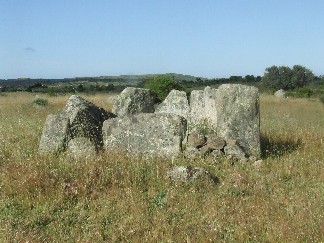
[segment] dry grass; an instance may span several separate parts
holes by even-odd
[[[317,101],[296,99],[278,100],[268,96],[261,96],[261,124],[264,163],[259,167],[249,163],[232,166],[225,161],[214,162],[207,160],[190,161],[182,159],[172,161],[159,159],[148,161],[138,158],[129,158],[117,151],[113,153],[102,153],[97,158],[89,160],[73,160],[63,154],[61,157],[39,156],[37,150],[39,140],[46,116],[50,113],[57,113],[64,105],[68,97],[46,97],[50,104],[44,108],[36,108],[32,106],[33,95],[22,93],[11,93],[0,98],[0,242],[150,242],[323,242],[324,235],[324,105]],[[172,166],[184,164],[202,166],[217,176],[220,182],[217,186],[200,183],[173,184],[165,178],[166,171]],[[106,95],[84,97],[109,110],[112,104]]]

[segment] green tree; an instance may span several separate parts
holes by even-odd
[[[182,89],[182,87],[176,82],[175,81],[173,76],[168,74],[163,74],[165,75],[160,75],[146,79],[144,83],[144,88],[146,88],[155,91],[159,99],[163,100],[169,93],[172,89]]]
[[[265,73],[261,80],[264,87],[274,89],[283,89],[288,90],[302,87],[314,80],[314,76],[312,72],[308,69],[304,67],[299,65],[295,65],[292,69],[286,66],[273,66],[266,68]]]
[[[292,83],[294,83],[296,87],[302,87],[309,83],[313,82],[314,80],[314,75],[311,70],[308,69],[300,65],[294,65],[292,71],[293,72],[292,79]]]

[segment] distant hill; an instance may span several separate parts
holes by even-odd
[[[87,82],[93,82],[116,83],[137,83],[142,81],[147,78],[157,76],[161,74],[143,74],[141,75],[128,75],[110,76],[88,77],[62,78],[64,79],[32,79],[28,78],[8,79],[0,79],[0,86],[5,87],[22,87],[20,88],[26,87],[40,83],[46,85],[61,83]],[[208,80],[205,78],[197,77],[189,75],[180,74],[172,73],[167,73],[174,77],[176,81],[183,82],[194,82],[198,80],[202,81],[203,80]]]

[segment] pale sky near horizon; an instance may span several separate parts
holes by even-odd
[[[292,66],[298,63],[310,69],[317,75],[324,75],[324,0],[318,0],[203,0],[91,0],[0,0],[0,79],[17,78],[55,78],[131,74],[166,73],[179,73],[205,77],[228,77],[232,75],[263,75],[265,68],[274,65]]]

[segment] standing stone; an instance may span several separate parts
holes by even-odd
[[[189,114],[189,110],[190,110],[188,101],[186,93],[183,91],[175,90],[171,90],[171,91],[165,99],[156,109],[155,113],[166,113],[175,114],[183,117],[187,119]]]
[[[121,117],[132,114],[143,113],[153,113],[154,111],[154,105],[157,97],[155,93],[152,91],[148,89],[130,87],[126,87],[121,93],[121,94],[116,97],[113,105],[112,112],[116,114],[117,116]]]
[[[77,137],[79,138],[75,138],[69,141],[67,148],[67,151],[70,156],[77,158],[89,158],[95,155],[96,153],[96,149],[92,142],[87,138],[81,137]]]
[[[193,124],[197,124],[202,123],[205,118],[206,118],[205,111],[205,106],[204,91],[202,90],[192,90],[190,96],[190,118],[189,122]]]
[[[46,120],[39,146],[39,153],[54,153],[63,152],[66,148],[70,140],[81,137],[89,139],[93,145],[97,149],[101,147],[103,143],[102,140],[102,123],[109,118],[115,117],[115,115],[100,108],[88,101],[76,95],[72,95],[68,100],[66,106],[60,114],[56,115],[49,115]]]
[[[172,114],[165,114],[143,113],[141,114],[131,115],[126,117],[110,119],[104,122],[103,127],[103,135],[104,145],[107,150],[117,148],[132,154],[142,154],[152,156],[159,156],[172,158],[180,154],[182,150],[182,142],[185,136],[187,123],[183,117]]]
[[[97,148],[102,146],[102,125],[105,120],[115,117],[115,115],[103,109],[96,106],[92,103],[76,95],[72,95],[68,100],[66,105],[61,115],[68,117],[70,122],[70,126],[71,138],[84,137],[89,138],[92,142]]]
[[[217,109],[217,134],[226,140],[237,140],[244,152],[248,157],[253,156],[260,159],[260,125],[259,96],[258,89],[255,87],[237,84],[223,84],[218,88],[216,97]]]
[[[203,125],[208,125],[210,129],[215,129],[217,125],[217,116],[216,101],[217,89],[213,89],[208,86],[203,90],[192,90],[190,97],[190,119],[189,123],[190,129],[195,130],[199,130],[199,126]]]
[[[42,153],[51,153],[55,154],[64,151],[67,145],[70,136],[69,129],[69,120],[66,116],[62,116],[61,114],[57,115],[53,115],[51,114],[47,116],[45,124],[40,141],[39,148],[39,152]]]
[[[208,86],[204,89],[205,111],[205,116],[211,128],[216,128],[218,119],[217,106],[218,105],[216,101],[217,99],[217,89],[213,89]]]

